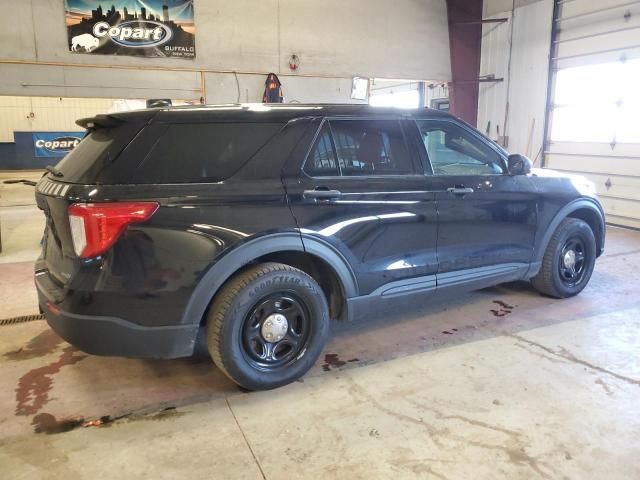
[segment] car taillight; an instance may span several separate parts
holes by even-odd
[[[160,205],[156,202],[115,202],[111,203],[77,203],[69,206],[68,211],[72,237],[75,251],[80,258],[91,258],[102,254],[112,246],[129,224],[146,222],[155,212]]]

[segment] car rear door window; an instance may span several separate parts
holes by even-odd
[[[498,153],[471,133],[451,121],[427,120],[418,120],[417,122],[427,154],[435,175],[497,175],[505,173],[506,169],[503,161]]]
[[[285,123],[207,123],[205,124],[178,124],[170,125],[151,151],[138,168],[136,183],[187,183],[220,181],[230,177],[238,170],[275,135],[282,129]]]
[[[367,176],[390,175],[413,175],[416,171],[413,158],[408,149],[400,123],[396,120],[330,120],[324,122],[305,164],[305,171],[312,176]]]
[[[332,176],[339,176],[340,174],[336,157],[335,151],[333,147],[329,126],[325,121],[315,141],[305,166],[305,171],[310,175],[315,177]]]
[[[415,173],[413,163],[407,147],[399,121],[393,120],[330,120],[330,124],[335,144],[338,161],[343,176],[366,175],[405,175]]]

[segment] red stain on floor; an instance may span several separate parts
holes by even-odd
[[[490,309],[490,313],[491,311],[495,317],[503,317],[511,313],[515,307],[504,302],[499,300],[495,300],[491,302],[497,305],[497,309]]]
[[[48,329],[34,337],[23,347],[17,350],[5,353],[4,356],[6,359],[15,361],[20,360],[26,360],[46,355],[53,352],[63,341],[59,336],[55,334],[52,330]]]
[[[353,358],[346,361],[341,360],[337,354],[325,354],[325,362],[322,366],[323,371],[329,372],[333,367],[335,368],[339,368],[345,365],[349,362],[350,363],[354,362],[358,362],[361,360],[358,358]]]
[[[15,390],[16,394],[16,415],[31,415],[37,413],[49,400],[48,394],[53,385],[53,375],[57,374],[63,366],[75,364],[88,356],[86,355],[75,355],[76,349],[70,346],[64,349],[62,354],[58,360],[42,367],[31,370],[21,377]]]
[[[67,432],[83,425],[84,419],[80,418],[71,418],[58,420],[52,415],[48,413],[40,413],[33,418],[32,423],[35,433],[54,434]]]

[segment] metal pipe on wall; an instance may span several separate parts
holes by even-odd
[[[182,72],[225,74],[254,75],[267,75],[272,72],[264,71],[238,70],[216,69],[155,66],[133,65],[118,65],[96,64],[83,64],[63,62],[22,60],[6,59],[0,59],[0,65],[4,64],[11,65],[26,65],[89,68],[101,68],[131,70],[146,71],[159,71]],[[278,76],[283,76],[317,78],[325,78],[342,79],[351,77],[337,75],[283,72]],[[361,76],[367,78],[366,74]]]

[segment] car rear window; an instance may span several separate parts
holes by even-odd
[[[239,169],[263,146],[284,127],[284,123],[228,123],[182,124],[169,125],[155,145],[138,167],[135,177],[137,183],[186,183],[220,181],[230,177]]]
[[[64,175],[57,180],[72,183],[81,183],[90,184],[95,182],[102,174],[103,170],[111,165],[123,149],[135,136],[143,128],[141,124],[124,123],[110,128],[100,127],[94,130],[89,130],[81,142],[55,166]]]

